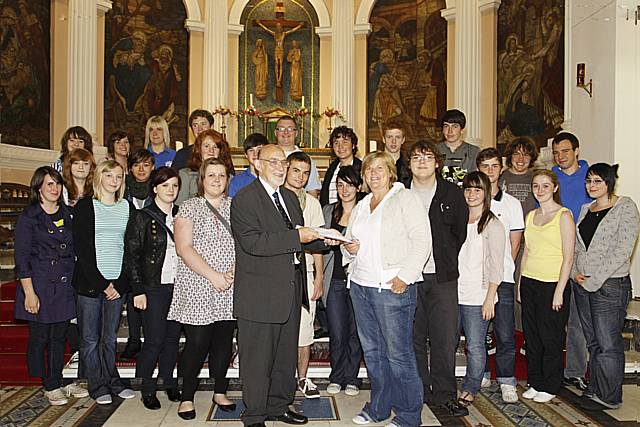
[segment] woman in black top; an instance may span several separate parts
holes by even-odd
[[[142,402],[147,409],[160,409],[161,405],[156,396],[156,386],[157,380],[152,377],[157,363],[159,370],[158,377],[162,377],[167,395],[170,401],[180,401],[180,395],[177,389],[177,381],[173,373],[177,361],[180,332],[180,323],[166,319],[172,299],[177,265],[177,259],[173,234],[173,219],[179,208],[173,204],[180,189],[180,177],[175,169],[168,167],[160,167],[150,182],[150,192],[153,197],[152,203],[134,214],[132,225],[127,231],[127,253],[129,262],[127,266],[133,297],[133,303],[136,309],[142,310],[142,317],[145,339],[142,350],[137,359],[136,378],[142,378]]]
[[[336,394],[344,387],[346,395],[354,396],[358,394],[361,381],[358,377],[362,352],[357,332],[355,318],[347,284],[347,277],[343,263],[340,247],[331,249],[324,257],[324,292],[323,299],[326,307],[330,339],[330,357],[331,371],[327,393]],[[339,169],[336,182],[338,201],[323,207],[323,213],[326,227],[338,230],[343,233],[348,223],[351,212],[356,203],[365,195],[358,192],[362,181],[359,172],[359,168],[352,166],[346,166]]]

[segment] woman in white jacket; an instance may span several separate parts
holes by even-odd
[[[371,384],[371,399],[352,421],[357,424],[379,423],[390,417],[392,408],[397,416],[391,422],[397,426],[410,427],[421,425],[421,413],[423,402],[423,387],[417,368],[412,341],[413,322],[416,306],[416,290],[414,283],[421,280],[423,269],[431,250],[431,237],[428,215],[420,199],[401,184],[397,182],[395,163],[389,154],[382,152],[374,152],[365,157],[362,168],[363,180],[363,190],[371,192],[353,209],[345,236],[353,242],[343,246],[343,264],[350,263],[348,269],[351,297],[354,308],[358,333],[361,342]]]

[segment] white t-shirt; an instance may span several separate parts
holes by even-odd
[[[504,275],[503,282],[514,283],[515,264],[511,254],[511,246],[510,233],[516,231],[524,231],[524,224],[523,213],[521,203],[514,197],[500,190],[491,203],[491,211],[496,215],[503,225],[506,234],[504,258]]]
[[[432,202],[437,188],[437,180],[432,189],[426,190],[418,190],[414,188],[412,183],[411,191],[414,191],[420,198],[428,214]],[[423,273],[430,274],[436,274],[436,268],[432,250],[427,261],[423,270]]]
[[[471,224],[467,224],[467,237],[460,250],[458,259],[459,265],[458,292],[458,300],[460,305],[482,305],[486,296],[486,289],[483,288],[483,239],[477,230],[479,223],[475,222]]]
[[[161,273],[161,284],[174,284],[177,270],[177,255],[173,239],[166,232],[166,239],[167,243],[166,250]],[[165,223],[169,230],[174,231],[174,218],[170,215],[166,215]]]
[[[321,206],[319,200],[305,192],[306,200],[305,207],[303,211],[303,215],[305,227],[324,227],[324,219]],[[309,253],[305,253],[307,271],[307,275],[313,280],[314,266],[314,261],[313,256]]]

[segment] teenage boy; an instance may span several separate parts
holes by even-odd
[[[458,255],[466,236],[468,217],[468,209],[462,191],[453,184],[443,179],[440,173],[441,161],[438,150],[431,141],[422,140],[415,143],[409,151],[409,164],[411,177],[404,182],[405,186],[418,195],[421,199],[428,212],[432,237],[432,251],[423,271],[423,281],[417,284],[417,304],[413,331],[414,347],[419,372],[423,382],[425,402],[431,405],[439,406],[454,416],[468,416],[468,409],[457,402],[457,388],[455,375],[458,315],[458,299],[457,280],[459,275],[458,264]]]
[[[396,163],[397,179],[400,182],[404,182],[410,178],[410,172],[407,158],[402,151],[402,147],[405,141],[405,129],[403,124],[399,121],[391,119],[383,125],[384,151],[392,156]]]
[[[298,361],[297,365],[298,377],[297,385],[300,392],[307,398],[313,399],[321,397],[317,387],[307,376],[311,352],[311,346],[314,341],[314,323],[316,302],[323,294],[323,258],[321,253],[313,253],[305,252],[307,279],[307,290],[309,297],[309,309],[303,306],[301,310],[300,329],[298,343]],[[305,152],[292,152],[287,158],[289,165],[285,181],[284,187],[292,191],[297,195],[302,209],[305,226],[310,227],[324,227],[324,219],[321,206],[317,199],[304,191],[311,171],[311,159]]]
[[[500,177],[499,184],[502,190],[520,201],[522,207],[524,218],[531,211],[536,208],[536,201],[532,191],[532,184],[533,168],[538,156],[538,151],[534,141],[530,137],[522,136],[515,139],[506,147],[505,152],[506,164],[507,168]]]
[[[296,144],[297,130],[297,126],[295,120],[290,116],[282,116],[277,121],[275,129],[275,134],[278,146],[285,152],[285,156],[287,156],[293,152],[302,151]],[[315,161],[311,158],[311,169],[308,182],[305,188],[308,193],[315,197],[319,196],[321,185]]]
[[[132,203],[135,208],[139,210],[148,205],[152,202],[152,197],[149,197],[149,188],[148,184],[154,167],[154,155],[146,149],[139,149],[131,155],[128,161],[129,167],[129,174],[125,176],[125,193],[124,197]],[[120,355],[120,359],[125,360],[130,360],[135,359],[141,350],[142,312],[134,307],[132,293],[127,293],[126,307],[129,336],[124,350]]]
[[[243,143],[244,153],[249,165],[242,173],[233,177],[230,182],[228,189],[228,196],[232,198],[237,194],[237,192],[252,182],[257,178],[257,172],[255,166],[261,148],[269,143],[266,137],[259,133],[253,133],[246,137]]]
[[[441,172],[444,178],[458,186],[462,186],[462,180],[468,173],[476,170],[476,159],[479,148],[473,145],[463,141],[462,136],[463,131],[466,125],[466,117],[461,111],[455,109],[446,111],[442,118],[442,129],[444,138],[444,142],[438,143],[437,148],[443,159],[443,164]]]
[[[360,171],[362,161],[356,157],[358,138],[353,129],[346,126],[338,126],[331,133],[329,142],[335,156],[335,160],[331,162],[326,172],[320,193],[320,202],[322,206],[332,203],[335,203],[338,199],[337,195],[336,182],[338,173],[341,167],[353,165]]]
[[[214,117],[209,111],[201,109],[195,109],[190,115],[188,120],[190,128],[195,138],[203,131],[211,129],[214,123]],[[192,154],[193,145],[187,145],[177,152],[172,164],[172,167],[177,170],[187,167],[187,164]]]
[[[477,169],[487,175],[491,184],[491,210],[503,224],[506,235],[504,257],[504,278],[497,290],[498,301],[495,307],[495,316],[493,320],[493,328],[497,341],[497,347],[495,357],[497,374],[496,379],[501,389],[502,400],[506,403],[515,403],[518,399],[516,388],[517,382],[515,375],[515,356],[516,352],[514,302],[515,298],[515,260],[518,255],[524,227],[524,221],[521,204],[516,198],[502,191],[499,185],[500,173],[502,169],[502,159],[498,151],[494,148],[486,148],[479,152],[476,161]],[[488,354],[485,369],[484,384],[490,385],[490,375]]]
[[[588,168],[587,162],[579,159],[579,142],[576,136],[568,132],[561,132],[555,136],[552,142],[553,157],[556,164],[552,169],[557,175],[560,186],[560,197],[563,206],[571,210],[575,222],[578,219],[582,205],[592,202],[586,191],[585,181]],[[587,366],[587,352],[586,341],[578,315],[573,293],[571,293],[571,298],[567,328],[566,351],[566,363],[563,384],[572,385],[582,391],[588,389],[585,377]]]

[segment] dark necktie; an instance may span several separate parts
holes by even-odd
[[[282,204],[281,204],[278,192],[277,191],[272,194],[272,196],[276,206],[284,221],[289,230],[294,229],[294,227],[289,218]]]

